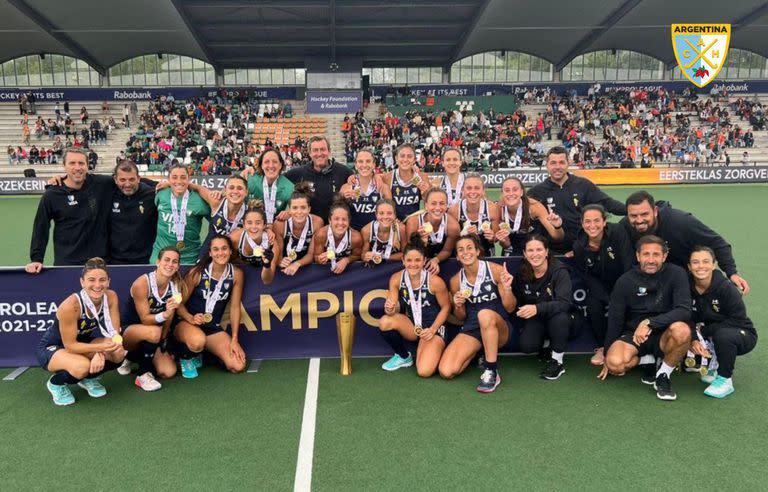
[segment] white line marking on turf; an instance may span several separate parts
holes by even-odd
[[[311,358],[309,364],[302,424],[294,486],[294,492],[303,492],[311,490],[311,486],[315,432],[320,358]]]
[[[247,373],[257,373],[260,367],[260,365],[262,361],[261,359],[251,359],[247,371]]]
[[[28,366],[22,366],[17,368],[2,379],[5,381],[11,381],[15,380],[29,368]]]

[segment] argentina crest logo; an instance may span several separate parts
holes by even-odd
[[[731,33],[731,24],[671,24],[672,45],[677,62],[683,75],[697,87],[702,88],[714,80],[724,65],[728,51]]]

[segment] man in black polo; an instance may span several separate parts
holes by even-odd
[[[666,262],[668,251],[665,241],[657,236],[648,235],[641,238],[637,243],[636,253],[638,265],[624,274],[617,280],[610,298],[608,324],[604,346],[606,351],[605,364],[599,377],[604,380],[609,373],[619,377],[637,365],[645,365],[642,383],[654,385],[658,398],[664,400],[675,400],[677,395],[672,388],[670,380],[672,372],[682,359],[690,346],[691,332],[688,322],[691,316],[691,297],[687,272],[682,268]],[[657,370],[655,363],[655,354],[663,354],[663,361]]]
[[[151,255],[157,227],[157,209],[155,203],[155,187],[140,180],[138,168],[132,161],[124,160],[117,165],[113,176],[115,188],[110,205],[109,236],[109,258],[111,264],[147,264]]]
[[[708,246],[714,251],[719,266],[736,286],[746,295],[749,291],[749,285],[745,279],[738,275],[736,263],[733,257],[731,245],[721,236],[711,229],[690,213],[673,208],[665,201],[655,202],[654,197],[645,191],[639,191],[629,196],[626,201],[627,216],[619,222],[627,231],[634,242],[646,235],[653,234],[665,240],[669,249],[669,261],[686,269],[691,252],[695,246]]]
[[[326,137],[311,137],[309,144],[311,163],[303,166],[293,168],[286,172],[285,176],[295,184],[304,181],[311,183],[314,193],[310,203],[312,213],[322,218],[327,224],[330,207],[335,196],[353,173],[347,166],[336,163],[330,159],[330,149]]]
[[[81,266],[90,258],[97,256],[106,258],[108,254],[107,229],[109,209],[101,205],[111,199],[114,188],[113,179],[108,176],[88,174],[88,160],[86,152],[82,149],[74,148],[65,150],[63,157],[66,176],[61,185],[47,188],[40,200],[33,227],[30,251],[30,262],[25,266],[28,273],[38,273],[42,270],[45,253],[49,238],[50,224],[53,220],[54,265],[59,266],[77,265]]]
[[[565,238],[559,242],[551,241],[551,249],[558,254],[569,252],[581,226],[581,213],[582,207],[591,204],[600,204],[609,212],[615,215],[625,215],[625,205],[610,197],[599,189],[596,185],[587,179],[568,173],[569,162],[566,149],[557,145],[548,150],[546,158],[546,166],[549,174],[549,178],[529,189],[529,195],[542,203],[549,211],[558,214],[563,220]]]

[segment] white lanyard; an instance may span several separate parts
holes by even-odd
[[[213,264],[210,264],[205,271],[208,276],[209,281],[206,287],[207,298],[205,300],[205,313],[213,313],[216,304],[219,300],[224,283],[229,277],[232,270],[232,265],[228,264],[224,272],[218,281],[212,294],[210,290],[210,284],[214,280],[212,276]]]
[[[150,293],[155,300],[159,303],[164,303],[163,298],[159,295],[159,291],[157,283],[156,275],[155,271],[148,273],[149,285]],[[176,295],[177,291],[176,287],[173,282],[169,279],[169,286],[171,290],[172,295]]]
[[[362,191],[362,187],[360,184],[360,178],[356,177],[357,184],[353,186],[353,189],[360,189],[360,196],[368,196],[377,190],[374,184],[374,177],[372,176],[366,191]]]
[[[443,240],[445,234],[447,221],[447,214],[444,214],[437,231],[429,233],[430,244],[441,244]],[[426,212],[420,216],[421,225],[424,225]]]
[[[385,250],[382,254],[383,259],[389,259],[393,248],[393,241],[395,233],[396,228],[398,225],[397,221],[390,227],[390,231]],[[378,236],[379,222],[374,220],[373,227],[373,233],[374,237],[373,252],[375,253],[379,253],[377,246],[379,241]]]
[[[171,192],[170,199],[174,232],[178,241],[183,241],[187,218],[187,207],[190,194],[188,189],[183,195],[180,209],[177,209],[176,198]]]
[[[350,233],[349,229],[345,234],[337,247],[333,233],[329,227],[327,239],[327,243],[328,249],[333,251],[335,254],[331,261],[331,268],[335,268],[337,261],[337,255],[345,251],[349,242]]]
[[[459,173],[456,186],[455,193],[451,185],[449,176],[447,174],[444,178],[444,186],[448,199],[448,205],[449,207],[453,205],[461,200],[462,191],[465,177],[464,173]]]
[[[423,287],[425,284],[427,273],[424,269],[420,274],[421,278],[418,290],[418,297],[415,296],[409,273],[404,270],[403,275],[409,296],[409,302],[413,316],[414,325],[417,327],[422,327],[422,305],[421,300],[423,291]]]
[[[480,292],[482,283],[484,279],[486,270],[486,262],[480,261],[478,264],[478,269],[476,279],[473,286],[470,286],[464,269],[462,267],[460,278],[460,286],[462,291],[467,290],[471,290],[473,297],[478,296]]]
[[[287,248],[289,253],[297,251],[303,251],[304,246],[306,241],[311,220],[311,217],[308,216],[305,223],[302,231],[295,248],[293,248],[293,219],[289,218],[288,222],[289,236],[289,242]]]
[[[233,230],[241,226],[243,222],[241,222],[245,212],[245,205],[241,204],[239,209],[233,222],[229,223],[228,203],[228,199],[224,199],[222,206],[223,210],[222,210],[225,221],[228,224],[225,228],[225,232],[227,235],[231,234]]]
[[[263,178],[263,195],[265,206],[265,213],[267,217],[267,223],[269,224],[273,223],[276,212],[276,203],[277,185],[279,177],[275,180],[271,186],[268,187],[266,175]]]
[[[90,298],[84,288],[80,292],[80,296],[86,308],[86,316],[89,309],[96,320],[99,327],[100,331],[104,337],[110,338],[117,333],[112,323],[111,316],[109,309],[107,298],[107,294],[103,294],[102,299],[102,304],[101,309],[104,316],[104,324],[98,323],[99,312]]]
[[[522,199],[516,211],[514,222],[511,232],[518,232],[521,224],[523,212],[523,206]],[[504,222],[509,224],[509,214],[507,206],[504,206],[502,211],[503,215],[503,222]]]
[[[395,169],[394,173],[394,177],[401,187],[406,188],[413,186],[415,186],[411,181],[404,183],[401,178],[399,173],[399,169]],[[421,178],[420,177],[416,171],[414,171],[414,177],[419,176],[419,180]]]
[[[245,230],[243,233],[248,243],[252,249],[252,256],[262,256],[260,255],[256,255],[256,248],[260,247],[263,253],[269,246],[268,235],[263,232],[262,235],[262,239],[260,244],[257,244],[250,236]]]

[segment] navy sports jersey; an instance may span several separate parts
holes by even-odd
[[[459,288],[462,289],[468,288],[474,291],[474,287],[477,282],[480,282],[480,287],[477,295],[472,294],[467,298],[465,303],[466,317],[462,328],[462,332],[479,330],[478,314],[481,309],[489,309],[498,313],[506,320],[508,320],[508,314],[502,303],[498,287],[493,277],[490,263],[480,259],[480,263],[485,264],[485,271],[484,276],[476,278],[475,284],[470,284],[466,278],[464,268],[460,269],[459,284]]]
[[[352,228],[359,231],[366,225],[375,220],[375,209],[376,203],[380,200],[381,196],[379,192],[374,187],[369,194],[364,194],[359,186],[356,190],[361,191],[360,196],[349,202],[351,217],[350,223]]]
[[[286,222],[284,235],[283,238],[283,257],[290,257],[289,252],[289,248],[293,248],[295,251],[297,260],[303,258],[312,247],[314,231],[314,227],[311,214],[306,220],[308,224],[308,230],[304,244],[301,249],[297,249],[302,230],[293,231],[293,219],[291,218]]]
[[[529,224],[528,228],[524,228],[521,220],[520,228],[516,231],[513,231],[515,218],[512,214],[505,213],[503,207],[501,217],[501,223],[507,223],[509,226],[509,234],[510,246],[502,249],[502,256],[522,256],[526,241],[529,235],[536,234],[545,235],[545,231],[542,225],[538,219],[531,217],[529,219]]]
[[[484,256],[489,257],[494,255],[494,243],[488,240],[483,236],[481,227],[482,223],[491,223],[491,220],[489,212],[489,202],[483,199],[480,203],[480,209],[478,213],[478,220],[472,221],[465,212],[466,206],[466,199],[461,199],[459,207],[459,216],[458,216],[460,228],[463,231],[465,227],[475,226],[478,232],[478,236],[480,239]]]
[[[433,233],[428,237],[426,246],[427,252],[427,258],[430,259],[436,257],[442,250],[448,237],[448,217],[445,213],[442,220],[445,224],[445,227],[443,236],[439,242],[436,242],[434,236],[438,235],[438,230],[433,230]],[[419,227],[423,226],[426,213],[423,213],[418,216]]]
[[[346,242],[346,246],[344,250],[340,251],[335,251],[335,260],[337,261],[350,256],[352,252],[352,240],[351,229],[348,229],[345,233]],[[329,241],[333,234],[329,225],[328,232],[328,237],[326,241],[326,251],[331,247]],[[336,244],[337,248],[345,240],[343,237],[342,240],[337,242]]]
[[[80,292],[75,293],[80,306],[80,312],[77,323],[77,341],[83,343],[89,343],[92,339],[104,337],[100,329],[107,330],[104,317],[104,303],[103,301],[98,314],[95,318],[89,316],[86,309]],[[41,347],[56,346],[63,347],[63,343],[60,330],[58,318],[55,318],[53,324],[46,332],[41,339],[39,346]]]
[[[207,271],[203,271],[200,279],[186,303],[187,310],[192,314],[204,314],[206,311],[205,307],[207,297],[213,294],[216,287],[219,282],[224,282],[217,301],[212,311],[213,320],[209,323],[204,324],[203,326],[218,326],[224,313],[224,310],[229,300],[234,284],[234,269],[231,264],[228,264],[221,279],[217,280],[212,278]]]
[[[403,183],[399,176],[399,169],[395,169],[392,178],[391,190],[393,199],[396,205],[396,213],[397,217],[400,221],[404,221],[407,216],[420,210],[421,193],[418,187],[411,182]],[[413,175],[418,177],[418,174]]]
[[[464,173],[459,173],[456,187],[451,186],[450,193],[448,189],[450,183],[448,175],[442,175],[440,179],[440,183],[439,187],[445,191],[448,199],[448,206],[449,208],[455,204],[460,202],[463,195],[463,184],[465,177]]]
[[[371,252],[377,252],[382,254],[386,251],[389,240],[384,241],[378,238],[378,231],[379,225],[378,221],[374,221],[370,228],[369,243]],[[400,252],[400,247],[399,226],[397,222],[392,224],[389,234],[392,241],[392,248],[389,255]]]
[[[147,280],[148,292],[148,302],[151,315],[155,315],[166,311],[166,303],[173,295],[173,291],[170,280],[164,293],[160,294],[160,299],[155,298],[151,291],[149,274],[144,274]],[[125,327],[135,324],[142,324],[140,317],[137,312],[133,297],[129,296],[123,306],[121,313],[121,324]]]
[[[430,290],[429,283],[430,275],[427,274],[423,283],[418,289],[414,287],[414,295],[418,297],[420,292],[422,311],[422,327],[427,328],[431,327],[439,313],[441,309],[436,297]],[[414,319],[410,304],[410,300],[408,288],[405,282],[405,276],[409,274],[404,270],[401,274],[399,289],[399,296],[400,312],[405,313],[407,317],[413,321]]]
[[[235,221],[230,221],[225,213],[225,209],[228,208],[228,200],[224,199],[215,212],[211,214],[209,232],[208,236],[211,237],[215,234],[224,235],[228,235],[237,228],[242,228],[243,226],[244,213],[236,215]],[[245,212],[245,205],[242,203],[239,212]]]
[[[262,236],[261,241],[255,242],[257,246],[261,246],[263,248],[263,252],[261,256],[250,255],[246,255],[245,251],[246,245],[248,245],[246,237],[248,233],[244,231],[240,238],[237,248],[241,258],[250,265],[259,268],[264,267],[264,260],[268,259],[267,264],[271,259],[272,255],[272,249],[268,242],[268,236],[266,232],[262,232]]]

